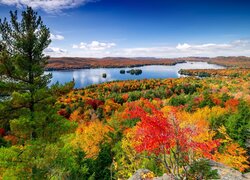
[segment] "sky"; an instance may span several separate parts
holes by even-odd
[[[233,56],[250,56],[250,0],[0,0],[0,18],[9,17],[9,10],[18,10],[19,14],[27,5],[34,8],[42,18],[44,22],[50,29],[52,42],[49,47],[44,52],[53,57],[60,57],[64,56],[73,57],[155,57],[164,58],[198,56],[200,57]]]

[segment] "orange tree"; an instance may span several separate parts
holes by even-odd
[[[139,153],[146,151],[152,157],[154,157],[164,165],[168,173],[172,175],[177,178],[183,178],[187,177],[188,173],[188,168],[194,160],[203,157],[211,158],[213,151],[219,146],[219,142],[210,138],[203,141],[197,141],[195,137],[198,137],[203,131],[200,130],[200,128],[193,127],[183,126],[181,124],[181,120],[177,114],[177,109],[172,107],[167,114],[155,108],[149,101],[145,100],[146,105],[144,109],[141,107],[137,106],[129,110],[130,118],[139,118],[142,120],[137,123],[133,142],[135,150]]]

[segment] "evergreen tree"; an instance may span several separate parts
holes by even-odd
[[[0,37],[1,35],[0,48],[0,95],[9,95],[14,92],[16,93],[12,97],[12,103],[8,103],[0,108],[0,113],[2,109],[5,112],[0,114],[5,116],[0,118],[5,120],[14,118],[20,116],[20,113],[16,114],[15,111],[26,108],[26,110],[29,110],[30,121],[34,121],[35,105],[46,97],[37,97],[41,90],[42,89],[46,89],[52,74],[44,75],[44,69],[48,59],[43,53],[50,43],[50,31],[43,23],[40,16],[29,7],[27,7],[26,11],[22,12],[22,19],[19,23],[17,11],[14,12],[10,11],[10,23],[6,18],[2,21],[0,18]],[[12,114],[8,119],[6,114]],[[17,102],[14,106],[13,102]]]
[[[50,38],[50,31],[43,23],[40,16],[29,7],[28,6],[26,11],[22,12],[22,18],[21,22],[18,22],[18,18],[17,11],[14,12],[10,11],[11,19],[9,23],[5,17],[4,21],[0,20],[0,24],[1,44],[0,48],[1,52],[1,76],[5,76],[7,78],[5,82],[9,82],[7,80],[12,80],[13,83],[16,84],[16,89],[26,91],[24,90],[28,90],[33,96],[34,94],[35,90],[46,86],[51,76],[49,75],[44,75],[44,68],[47,62],[48,58],[43,53],[44,49],[47,48],[51,41]],[[20,87],[20,83],[22,83],[22,87]]]
[[[71,162],[71,148],[67,147],[63,136],[73,132],[75,126],[69,121],[63,117],[57,114],[56,100],[58,96],[68,93],[74,86],[74,82],[70,82],[64,86],[58,84],[48,87],[51,76],[51,74],[45,74],[44,69],[48,59],[43,53],[50,43],[50,33],[48,28],[43,23],[40,16],[29,7],[21,15],[22,19],[19,22],[17,12],[10,12],[11,19],[9,23],[7,19],[0,20],[0,96],[9,96],[4,100],[0,100],[0,128],[4,129],[7,135],[11,137],[13,141],[9,142],[0,142],[0,179],[48,179],[57,176],[61,177],[68,173],[68,169],[60,166],[59,159],[65,159],[65,162],[69,162],[69,168],[74,162],[74,158]]]

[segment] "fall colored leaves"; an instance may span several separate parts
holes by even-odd
[[[246,149],[233,138],[227,122],[229,117],[238,113],[240,104],[245,103],[245,107],[249,110],[249,77],[244,78],[212,78],[204,79],[188,78],[157,80],[147,80],[115,82],[92,86],[86,89],[73,91],[66,96],[59,99],[58,104],[62,108],[57,112],[66,117],[71,121],[76,122],[78,125],[72,144],[86,152],[88,158],[96,158],[100,150],[100,145],[104,143],[109,143],[113,147],[115,168],[122,177],[127,177],[138,168],[142,166],[143,162],[139,156],[152,156],[157,157],[156,163],[161,162],[167,172],[178,175],[184,173],[187,165],[200,158],[208,158],[219,162],[242,171],[249,168]],[[240,82],[241,86],[236,82]]]

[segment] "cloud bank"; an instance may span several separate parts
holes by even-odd
[[[62,11],[60,10],[67,9],[77,7],[81,5],[83,5],[89,2],[93,2],[95,0],[0,0],[0,4],[9,5],[13,5],[19,7],[24,7],[29,6],[35,9],[41,9],[45,11],[50,13],[57,12]]]
[[[92,51],[99,51],[108,49],[116,46],[116,44],[114,43],[107,43],[95,41],[92,41],[92,42],[88,44],[88,43],[81,42],[79,45],[75,45],[75,44],[71,47],[74,49],[80,49]]]
[[[212,43],[196,44],[184,43],[180,43],[175,46],[164,46],[150,47],[130,48],[120,49],[122,50],[112,53],[116,56],[139,57],[137,56],[148,57],[146,56],[155,57],[177,57],[198,56],[205,56],[209,57],[224,56],[250,56],[250,41],[248,40],[236,40],[229,43]]]
[[[201,44],[183,43],[179,43],[175,45],[169,46],[156,46],[146,47],[124,48],[119,48],[119,46],[114,43],[107,43],[102,42],[94,41],[87,43],[82,42],[77,45],[71,46],[71,49],[66,50],[58,48],[48,49],[47,52],[50,51],[50,56],[60,56],[83,57],[105,57],[109,56],[110,57],[153,57],[164,58],[181,57],[196,56],[205,57],[228,56],[250,56],[250,40],[246,39],[236,40],[231,42],[225,43],[205,43]],[[52,54],[55,53],[55,55]]]

